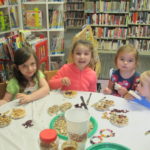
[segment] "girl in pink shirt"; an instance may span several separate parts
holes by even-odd
[[[82,40],[78,40],[80,41],[75,42],[72,49],[71,54],[71,58],[72,56],[73,63],[69,64],[64,64],[57,73],[50,81],[49,79],[49,84],[51,89],[71,90],[86,91],[96,92],[97,87],[96,86],[97,81],[96,72],[90,68],[94,68],[93,66],[95,65],[94,54],[94,49],[92,44],[88,41]]]

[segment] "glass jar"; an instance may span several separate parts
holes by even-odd
[[[78,146],[76,142],[74,141],[67,141],[63,143],[61,147],[61,150],[77,150]]]
[[[58,141],[57,134],[56,130],[52,129],[45,129],[41,131],[39,137],[40,135],[40,149],[43,150],[58,150]]]

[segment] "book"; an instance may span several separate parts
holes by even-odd
[[[16,6],[12,6],[10,9],[10,16],[11,22],[10,20],[11,24],[12,25],[10,26],[14,28],[19,26],[19,19],[17,13],[18,15]]]
[[[42,11],[38,10],[38,8],[33,9],[35,10],[28,10],[25,12],[26,26],[27,28],[32,29],[38,29],[42,28]]]

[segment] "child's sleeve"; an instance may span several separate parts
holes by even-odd
[[[20,88],[17,81],[18,80],[12,79],[8,82],[6,89],[7,92],[15,96],[18,92],[19,93]]]
[[[134,100],[133,98],[133,101],[142,105],[150,109],[150,101],[149,101],[144,97],[142,95],[141,99],[142,98],[141,100],[135,98]]]
[[[42,71],[39,70],[38,73],[39,80],[41,78],[45,78],[45,76]]]
[[[64,76],[64,70],[65,72],[64,67],[63,67],[56,73],[57,74],[50,79],[52,80],[49,80],[49,83],[50,89],[57,89],[62,88],[63,85],[62,84],[61,80]]]
[[[97,80],[96,73],[93,74],[93,75],[91,84],[89,88],[89,91],[94,92],[98,91],[97,90]]]

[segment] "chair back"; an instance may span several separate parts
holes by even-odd
[[[1,100],[4,96],[6,91],[6,86],[7,86],[6,82],[2,82],[4,83],[0,83],[0,98]]]
[[[50,71],[44,71],[45,76],[47,81],[48,81],[56,74],[58,70],[52,70]]]

